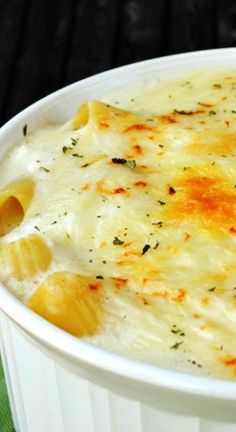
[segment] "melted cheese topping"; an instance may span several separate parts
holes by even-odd
[[[18,185],[25,179],[34,185],[34,192],[16,225],[9,222],[9,227],[2,230],[0,249],[0,277],[7,287],[34,310],[58,326],[103,348],[173,369],[235,380],[236,373],[236,191],[236,72],[231,70],[204,70],[159,83],[155,81],[140,84],[104,97],[104,102],[91,101],[83,105],[72,120],[62,126],[46,126],[24,139],[6,155],[1,164],[0,181],[2,192],[0,199],[0,219],[6,227],[6,212],[11,222],[17,204],[22,207]],[[11,187],[18,181],[17,192]]]

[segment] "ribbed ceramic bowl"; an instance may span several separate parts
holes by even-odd
[[[0,347],[16,432],[176,432],[236,432],[236,382],[219,380],[185,374],[163,369],[125,358],[97,348],[75,338],[45,321],[23,305],[1,285],[0,290]],[[177,55],[146,61],[123,67],[94,76],[69,86],[47,97],[28,108],[8,122],[0,131],[0,158],[6,150],[17,142],[22,134],[22,128],[26,122],[30,132],[34,130],[47,121],[64,122],[74,113],[80,103],[89,98],[97,98],[110,90],[143,77],[162,76],[184,70],[190,70],[204,66],[236,66],[236,49],[230,48]]]

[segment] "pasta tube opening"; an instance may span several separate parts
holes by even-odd
[[[122,127],[128,126],[134,121],[140,120],[138,115],[126,110],[120,109],[109,104],[104,103],[96,100],[90,100],[90,101],[83,103],[79,108],[77,112],[72,120],[72,128],[77,129],[87,125],[91,121],[97,123],[104,127],[108,127],[114,122]]]
[[[12,183],[0,192],[0,236],[4,236],[16,227],[21,223],[24,217],[25,213],[29,206],[33,196],[34,192],[34,182],[30,179],[23,179]]]
[[[0,209],[0,236],[4,236],[17,226],[18,226],[23,219],[24,215],[24,211],[21,204],[20,203],[14,196],[11,196],[4,202]]]
[[[72,124],[74,129],[78,129],[84,126],[88,123],[89,117],[89,109],[88,102],[85,103],[81,105],[72,121]]]

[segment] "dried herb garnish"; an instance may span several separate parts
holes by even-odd
[[[23,129],[23,136],[27,136],[27,131],[28,125],[26,124],[24,125],[22,131]]]
[[[50,170],[44,167],[40,167],[38,168],[48,173],[50,172]]]
[[[96,279],[102,279],[100,280],[104,279],[104,277],[100,275],[98,275],[97,274]]]
[[[180,336],[185,336],[185,334],[179,327],[178,329],[176,325],[175,324],[171,330],[172,333],[174,334],[178,334]]]
[[[68,151],[73,149],[73,148],[68,146],[64,146],[63,145],[62,150],[64,154]]]
[[[152,247],[148,244],[147,244],[143,247],[142,254],[143,255]]]
[[[166,202],[159,200],[158,199],[158,203],[161,205],[166,205]]]
[[[195,360],[190,359],[186,360],[189,362],[187,363],[190,363],[195,366],[199,368],[202,368],[202,365],[201,364],[196,362]]]
[[[127,161],[127,165],[129,168],[133,168],[132,169],[136,167],[136,161],[134,160],[129,160]]]
[[[78,142],[78,139],[72,138],[71,137],[71,142],[74,147]]]
[[[163,226],[163,222],[161,221],[157,221],[159,222],[153,222],[152,225],[159,226],[161,228]]]
[[[81,155],[77,153],[73,153],[72,156],[75,157],[79,158],[83,158],[83,155]]]
[[[119,239],[119,238],[115,236],[113,240],[113,245],[121,245],[125,242]]]
[[[136,161],[134,160],[128,160],[124,158],[113,158],[111,159],[114,164],[119,164],[123,165],[127,164],[128,167],[133,169],[134,168],[136,167]]]
[[[205,107],[213,106],[211,104],[209,105],[208,103],[198,102],[198,105]]]
[[[123,165],[127,163],[127,160],[123,158],[113,158],[111,159],[114,164],[121,164]]]
[[[183,341],[179,341],[181,342],[176,342],[174,345],[170,346],[170,349],[176,349],[177,350],[182,343],[183,345]]]

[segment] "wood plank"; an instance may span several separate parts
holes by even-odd
[[[83,78],[110,68],[112,66],[113,52],[116,37],[118,18],[119,20],[119,11],[122,4],[121,0],[83,0],[76,3],[72,28],[71,40],[68,49],[68,57],[63,79],[64,82],[73,82]]]
[[[19,7],[19,0],[13,0],[9,1],[1,0],[0,3],[0,124],[3,124],[3,113],[8,99],[9,91],[12,85],[12,77],[14,73],[15,61],[19,45],[20,36],[24,22],[25,14],[27,10],[27,0],[21,0],[21,6]]]
[[[217,47],[232,47],[236,46],[236,5],[235,0],[216,0],[215,8],[216,12],[216,31]]]
[[[158,0],[160,1],[151,0],[141,1],[125,0],[122,15],[120,27],[121,31],[119,44],[116,57],[116,64],[126,64],[137,61],[159,56],[164,54],[165,39],[167,36],[168,30],[165,26],[166,5],[168,4],[168,0]]]
[[[4,115],[5,119],[9,118],[22,109],[38,99],[56,89],[59,85],[63,59],[63,54],[66,48],[66,35],[72,12],[73,0],[67,0],[67,2],[60,2],[53,0],[47,2],[43,1],[31,0],[29,4],[28,14],[25,16],[25,20],[22,38],[15,61],[14,70],[11,87],[9,91]]]
[[[215,5],[214,0],[182,0],[180,3],[173,0],[171,2],[169,28],[170,30],[168,52],[170,53],[174,53],[212,48],[215,46],[214,33],[215,19]]]

